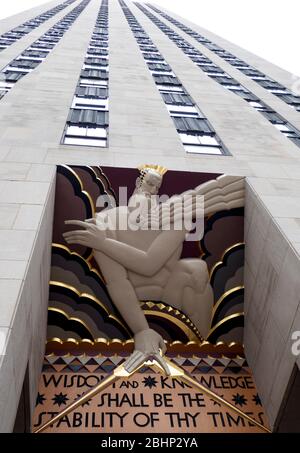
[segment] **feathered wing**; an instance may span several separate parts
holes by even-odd
[[[222,175],[217,178],[209,181],[198,186],[194,189],[172,197],[165,202],[160,204],[156,214],[154,217],[161,228],[165,228],[170,223],[180,226],[180,224],[184,225],[186,230],[192,229],[194,220],[198,218],[212,214],[219,211],[231,209],[244,206],[245,188],[245,184],[244,177],[239,177],[227,175]],[[188,226],[190,222],[191,227]]]
[[[244,177],[239,177],[227,175],[222,175],[214,180],[209,181],[195,188],[195,192],[199,195],[204,196],[204,216],[223,210],[227,210],[244,206],[245,200],[245,181]]]

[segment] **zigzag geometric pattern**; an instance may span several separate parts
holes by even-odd
[[[50,355],[45,357],[43,368],[43,372],[57,372],[66,373],[70,372],[77,373],[111,373],[115,367],[125,360],[123,356],[105,357],[87,357],[86,355],[80,356],[60,356]],[[245,375],[250,373],[246,359],[238,356],[233,359],[225,357],[217,358],[207,356],[206,358],[193,357],[191,358],[176,357],[172,359],[176,364],[185,368],[192,374],[222,374]],[[149,372],[154,373],[149,367],[144,367],[138,372],[142,373]]]

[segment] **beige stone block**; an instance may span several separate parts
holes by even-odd
[[[5,203],[3,202],[4,203],[0,203],[0,229],[8,229],[12,228],[13,225],[18,213],[20,206],[21,205]]]
[[[244,303],[244,312],[246,316],[248,312],[250,309],[251,311],[251,304],[253,292],[255,285],[255,279],[253,275],[247,262],[245,262],[244,269],[244,284],[245,288]]]
[[[270,179],[261,177],[249,177],[248,179],[247,177],[247,182],[256,195],[276,195],[275,191],[274,187],[273,187]],[[260,166],[263,166],[263,163],[260,162]]]
[[[286,236],[284,236],[278,227],[277,223],[275,223],[275,219],[272,217],[266,236],[265,241],[264,254],[266,258],[272,265],[278,274],[280,273],[285,258],[288,250],[290,246],[287,240]]]
[[[112,152],[107,148],[85,147],[80,146],[76,147],[69,147],[65,145],[58,148],[48,149],[47,155],[44,162],[46,164],[53,164],[57,165],[61,164],[74,165],[114,165],[114,157]]]
[[[300,218],[300,197],[294,197],[291,195],[289,196],[262,196],[261,198],[267,209],[268,209],[272,216],[277,217],[291,217]]]
[[[12,322],[13,316],[17,305],[20,292],[23,283],[22,280],[10,279],[5,279],[1,278],[0,281],[1,306],[0,317],[0,326],[10,327]]]
[[[26,178],[29,182],[30,181],[51,182],[55,176],[56,172],[56,167],[55,165],[47,164],[49,165],[41,164],[32,164]]]
[[[272,382],[274,381],[285,346],[285,343],[281,336],[277,326],[271,315],[268,318],[264,331],[263,337],[261,341],[255,366],[252,370],[257,387],[258,393],[264,398],[265,402],[269,397],[271,390]]]
[[[25,261],[29,259],[34,241],[36,232],[32,231],[4,230],[0,230],[0,241],[1,245],[0,254],[0,260],[16,260]]]
[[[288,390],[288,385],[293,372],[293,370],[296,360],[291,351],[291,344],[290,340],[288,340],[285,347],[279,366],[274,378],[271,390],[269,402],[273,407],[275,412],[273,416],[278,415],[283,401],[285,397]]]
[[[284,164],[283,167],[285,171],[288,175],[290,178],[295,179],[300,179],[300,169],[299,165],[291,164]]]
[[[20,395],[30,352],[32,337],[32,320],[31,313],[28,313],[26,305],[26,301],[22,297],[16,309],[11,330],[11,338],[10,338],[13,360],[13,366],[15,378],[16,390],[17,394]]]
[[[247,232],[245,232],[245,258],[254,277],[256,277],[261,260],[264,246],[265,242],[266,232],[261,232],[254,223],[251,223]]]
[[[25,261],[18,261],[10,260],[12,261],[4,260],[0,260],[0,274],[1,278],[6,279],[13,279],[20,280],[24,279],[25,274],[27,266],[27,262]]]
[[[274,295],[271,309],[274,321],[275,321],[282,337],[287,341],[288,336],[294,320],[300,301],[300,282],[299,278],[300,272],[300,264],[299,257],[294,252],[291,247],[288,251],[284,260],[282,268],[276,283],[276,291]]]
[[[297,253],[298,257],[300,257],[300,242],[293,242],[292,245],[293,248],[296,253]]]
[[[264,177],[279,178],[288,177],[288,174],[284,171],[284,167],[282,165],[275,163],[268,163],[268,165],[267,166],[263,165],[262,166],[260,162],[249,162],[249,166],[253,169],[254,175],[258,177]]]
[[[252,225],[255,225],[258,230],[263,237],[267,237],[267,232],[269,228],[271,221],[271,216],[269,212],[261,201],[259,196],[255,198],[255,203],[254,208],[252,212]]]
[[[19,162],[26,163],[42,163],[44,160],[47,153],[47,149],[39,143],[39,146],[35,145],[30,146],[22,144],[11,146],[9,151],[5,157],[5,161],[19,163]]]
[[[9,153],[10,147],[9,145],[5,146],[1,146],[3,145],[1,143],[0,152],[0,161],[4,161],[8,153]],[[0,141],[1,139],[1,131],[0,133]]]
[[[37,230],[42,217],[43,207],[42,205],[31,205],[27,204],[21,206],[14,224],[14,230]]]
[[[294,197],[300,197],[300,181],[296,179],[281,179],[283,178],[273,179],[273,178],[269,180],[275,190],[275,194],[278,195],[287,196],[291,195]],[[295,162],[295,166],[300,164],[299,160],[298,162]]]
[[[25,179],[30,167],[30,164],[12,163],[1,162],[0,165],[0,180],[23,180]]]
[[[10,332],[10,328],[9,327],[5,327],[1,325],[0,326],[0,371],[1,369],[3,358],[6,354],[8,341],[9,339]]]
[[[127,155],[129,154],[114,153],[115,157],[115,164],[116,166],[128,168],[129,167],[136,167],[142,163],[149,161],[149,155],[138,154],[133,154]],[[174,158],[168,158],[160,154],[155,155],[155,163],[166,167],[171,170],[187,170],[186,160],[182,157]],[[155,154],[151,152],[151,155]]]
[[[248,311],[248,314],[252,320],[254,328],[259,339],[262,341],[265,327],[269,314],[272,313],[272,305],[273,299],[276,289],[276,283],[278,275],[272,264],[263,252],[257,274],[252,295],[252,297]]]
[[[257,199],[256,201],[257,196],[256,192],[253,189],[252,185],[249,185],[249,181],[248,183],[249,177],[245,178],[245,211],[244,226],[244,230],[245,238],[248,234],[248,231],[251,224],[252,223],[253,215],[254,210],[257,204]]]
[[[280,178],[249,178],[249,182],[258,195],[277,196],[287,196],[291,195],[295,197],[300,197],[300,180],[294,180],[283,176]],[[259,164],[263,167],[262,163]]]
[[[50,186],[51,185],[47,182],[8,181],[3,182],[2,190],[0,193],[0,203],[16,203],[43,204],[45,201]]]
[[[256,334],[255,330],[254,330],[252,322],[246,313],[245,317],[244,338],[244,345],[246,358],[251,368],[255,368],[256,361],[260,346],[260,341]]]
[[[298,218],[275,218],[276,222],[282,232],[289,241],[296,242],[300,242],[300,219]]]
[[[12,352],[10,347],[8,353],[4,356],[0,358],[0,413],[6,415],[0,417],[0,433],[12,432],[14,422],[19,400],[19,396],[16,391],[15,377],[14,373],[13,362],[13,357]]]
[[[278,414],[278,409],[274,407],[270,399],[268,401],[264,401],[264,400],[265,399],[261,398],[264,409],[266,413],[268,422],[270,427],[272,431],[272,433],[275,428],[275,424]]]

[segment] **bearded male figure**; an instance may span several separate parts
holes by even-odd
[[[127,206],[113,208],[99,213],[93,221],[82,222],[73,220],[65,223],[77,225],[85,229],[65,233],[64,238],[68,244],[79,244],[93,248],[95,258],[106,281],[109,294],[121,314],[134,334],[135,350],[129,365],[134,365],[137,360],[153,354],[160,361],[166,372],[168,371],[159,355],[159,349],[164,353],[166,348],[162,337],[150,327],[140,306],[140,300],[161,301],[184,312],[197,327],[202,337],[206,338],[210,328],[213,303],[213,294],[209,279],[206,263],[199,258],[180,259],[183,246],[186,236],[194,227],[192,220],[199,216],[199,207],[195,201],[196,197],[204,198],[204,211],[202,206],[202,215],[243,205],[244,195],[243,178],[238,179],[230,176],[223,176],[203,184],[192,190],[173,197],[164,203],[157,203],[157,196],[165,170],[158,166],[142,166],[140,177],[136,180],[136,188]],[[182,220],[183,214],[188,217],[187,222],[183,221],[178,229],[178,220]],[[183,212],[182,207],[183,200],[189,200]],[[168,212],[167,220],[163,212]]]

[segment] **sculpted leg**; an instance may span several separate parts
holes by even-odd
[[[106,281],[108,291],[114,303],[124,319],[134,334],[149,328],[148,324],[137,297],[134,289],[127,277],[127,273],[124,267],[115,261],[100,252],[95,252],[94,256]]]
[[[124,365],[126,370],[130,373],[139,364],[144,362],[149,355],[153,355],[161,364],[168,375],[169,373],[168,368],[159,354],[160,349],[164,355],[166,348],[163,338],[155,331],[149,328],[149,326],[134,289],[131,283],[127,278],[127,273],[124,267],[105,255],[99,252],[95,252],[94,256],[103,274],[107,284],[107,288],[112,300],[118,309],[124,319],[134,334],[135,348],[134,352],[126,361]]]
[[[205,339],[210,329],[213,303],[213,292],[209,281],[209,277],[206,263],[199,259],[182,259],[176,265],[164,289],[162,301],[170,305],[183,311],[188,316],[198,329]]]

